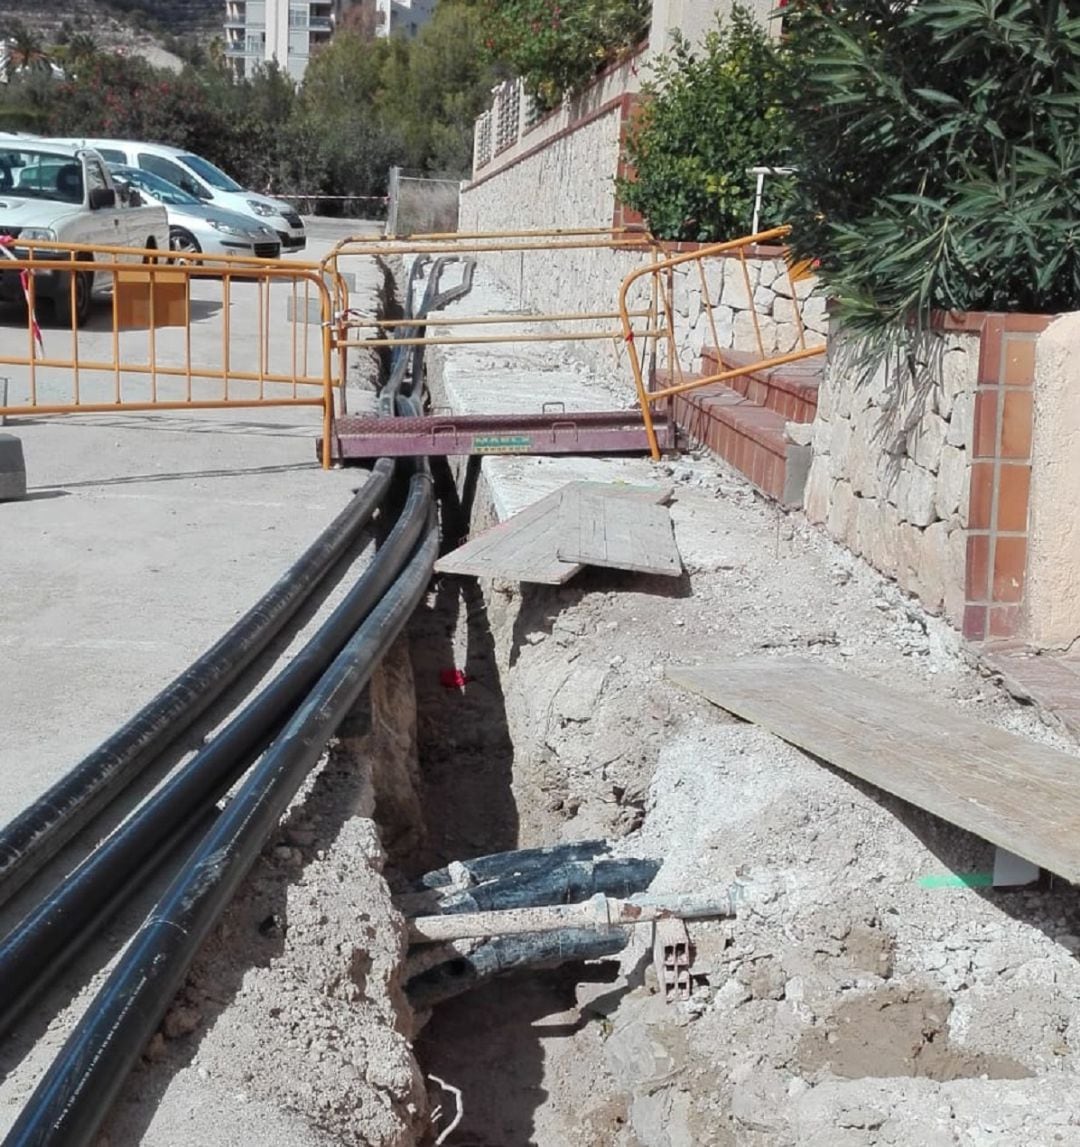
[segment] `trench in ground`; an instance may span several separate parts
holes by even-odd
[[[551,692],[523,651],[544,640],[565,668],[599,652],[574,635],[603,621],[604,603],[613,594],[653,594],[651,580],[588,569],[566,588],[520,587],[449,576],[440,577],[410,626],[424,838],[394,861],[409,876],[485,853],[559,843],[603,833],[631,841],[644,816],[641,795],[651,776],[666,725],[640,710],[632,717],[650,728],[635,767],[640,783],[631,794],[576,782],[542,743],[546,733],[534,722],[536,690]],[[682,1033],[696,1013],[661,1001],[645,941],[635,956],[508,974],[437,1007],[422,1022],[413,1047],[421,1069],[462,1089],[464,1118],[446,1143],[460,1147],[508,1147],[536,1143],[657,1147],[685,1140],[665,1135],[679,1093],[716,1094],[716,1119],[707,1129],[682,1119],[695,1145],[740,1143],[720,1076],[722,1056],[703,1061]],[[879,988],[845,1002],[828,1024],[806,1029],[785,1066],[807,1076],[823,1072],[842,1078],[913,1076],[941,1080],[975,1077],[1020,1078],[1031,1073],[1011,1058],[969,1052],[949,1042],[950,997],[928,983],[924,991],[881,983],[891,974],[891,940],[878,919],[842,934],[841,958],[877,978]],[[445,464],[436,468],[446,549],[493,521],[493,510],[476,458],[455,476]],[[750,1003],[777,999],[768,962],[738,985]],[[695,927],[698,948],[716,955],[732,943],[733,928],[718,923]],[[703,1002],[732,987],[703,974],[695,983]],[[583,755],[599,753],[595,739]]]

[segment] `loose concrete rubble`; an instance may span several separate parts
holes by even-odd
[[[486,458],[470,515],[473,530],[574,477],[676,483],[672,514],[687,573],[681,582],[591,570],[563,588],[443,579],[412,636],[422,717],[419,732],[433,858],[611,834],[627,854],[663,858],[655,891],[692,891],[768,873],[776,894],[754,914],[728,922],[692,923],[694,991],[685,1004],[661,1002],[645,935],[613,965],[514,978],[438,1008],[417,1044],[421,1064],[464,1090],[463,1142],[709,1147],[713,1145],[1080,1143],[1077,1036],[1080,1007],[1080,898],[1063,882],[1020,892],[962,886],[951,874],[988,872],[994,852],[985,842],[845,776],[666,683],[665,667],[763,651],[821,659],[1074,753],[1076,746],[1011,699],[971,660],[953,630],[820,531],[760,500],[740,478],[708,458],[687,457],[663,463]],[[468,408],[470,379],[492,398],[472,360],[491,351],[453,350],[438,355],[439,400]],[[450,692],[433,680],[432,639],[442,664],[460,665],[472,682]],[[564,398],[551,369],[527,390],[531,403]],[[482,301],[468,300],[472,314],[499,295],[481,276]]]

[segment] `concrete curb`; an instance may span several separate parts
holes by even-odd
[[[22,500],[27,494],[25,463],[21,440],[13,435],[0,433],[0,502]]]

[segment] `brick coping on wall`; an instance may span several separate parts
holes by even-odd
[[[620,59],[615,60],[604,66],[594,77],[587,88],[569,101],[570,108],[585,101],[591,92],[600,87],[609,78],[628,65],[634,70],[637,62],[648,51],[649,43],[647,38],[632,51]],[[561,114],[562,110],[561,106],[551,110],[522,132],[522,138],[534,133],[549,124]],[[580,125],[591,113],[586,112],[576,117],[572,116],[568,128],[572,129]],[[556,138],[556,133],[542,141]]]

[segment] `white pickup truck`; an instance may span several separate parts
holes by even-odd
[[[167,214],[162,206],[143,204],[137,192],[121,197],[102,158],[95,152],[25,136],[0,135],[0,233],[13,256],[25,258],[28,251],[19,241],[51,241],[139,249],[129,257],[133,262],[144,259],[143,248],[169,252]],[[110,272],[76,273],[73,306],[70,273],[41,269],[34,272],[34,298],[51,300],[59,324],[82,324],[89,314],[94,290],[113,286]],[[19,269],[6,270],[0,258],[0,300],[15,301],[24,298]],[[67,253],[37,250],[34,259],[68,258]],[[76,253],[77,260],[93,261],[93,253]],[[118,256],[115,261],[126,261],[127,256]]]

